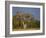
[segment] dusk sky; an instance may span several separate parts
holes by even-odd
[[[40,20],[40,8],[34,8],[22,7],[13,7],[12,9],[13,17],[16,13],[17,12],[29,13],[32,14],[35,18],[36,19]]]

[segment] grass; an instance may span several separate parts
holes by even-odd
[[[40,30],[40,28],[31,28],[29,29],[13,29],[13,31],[22,31],[33,30],[31,31],[36,30]]]

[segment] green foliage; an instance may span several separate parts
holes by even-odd
[[[13,29],[23,29],[23,21],[26,25],[27,23],[27,29],[32,28],[40,28],[40,21],[36,20],[25,21],[23,20],[17,20],[15,15],[14,17],[13,15]]]
[[[40,21],[34,20],[35,21],[32,20],[31,22],[32,28],[39,28],[40,26]]]

